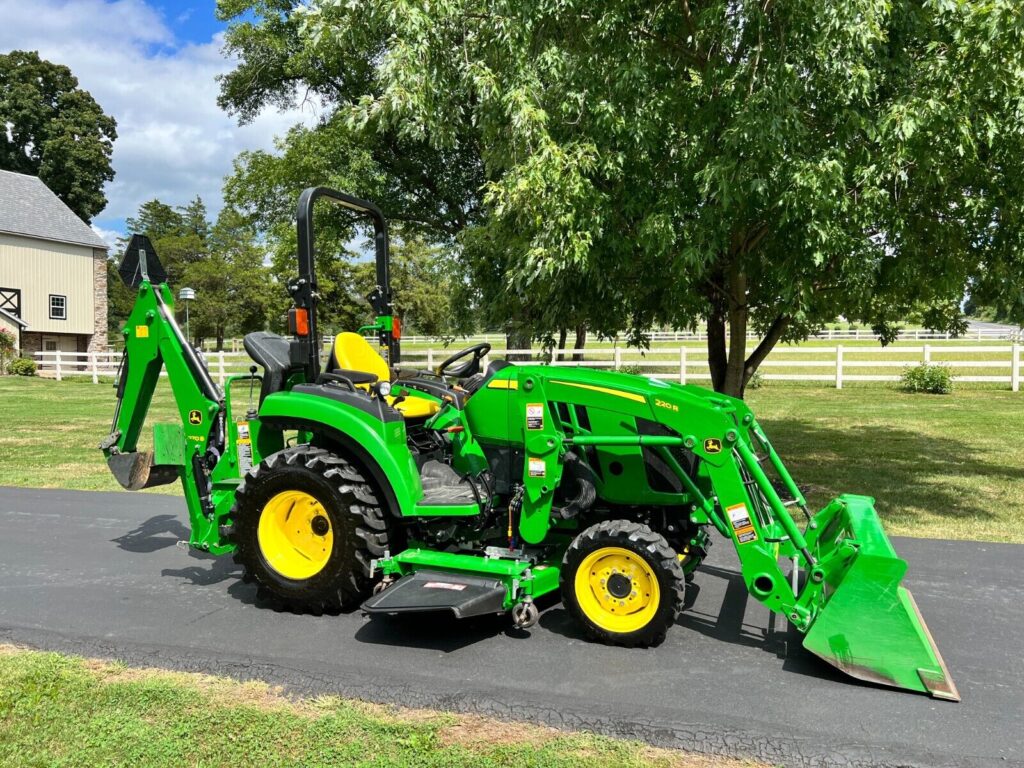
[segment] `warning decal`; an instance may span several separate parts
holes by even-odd
[[[531,403],[526,405],[526,426],[527,430],[542,430],[544,427],[544,406],[540,403]]]
[[[431,581],[424,584],[422,588],[429,589],[442,589],[454,591],[463,591],[467,585],[463,584],[458,584],[446,582],[441,582]]]
[[[528,471],[529,477],[540,478],[545,477],[546,471],[546,465],[544,460],[539,458],[530,458],[528,461]]]
[[[751,522],[749,513],[744,503],[740,503],[727,508],[726,511],[736,536],[738,543],[745,543],[756,541],[758,536]]]
[[[237,423],[237,456],[239,469],[242,474],[246,473],[253,467],[251,437],[249,423],[245,421],[241,421]]]

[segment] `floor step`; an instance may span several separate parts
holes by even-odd
[[[386,589],[365,601],[361,610],[371,614],[388,614],[449,611],[459,618],[504,612],[506,588],[500,581],[478,576],[427,570],[421,570],[403,577]]]

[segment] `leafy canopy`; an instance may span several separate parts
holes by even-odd
[[[42,60],[36,52],[13,51],[0,56],[0,127],[7,127],[0,131],[0,168],[39,177],[76,215],[88,222],[107,205],[102,186],[114,178],[111,156],[116,133],[116,121],[105,113],[89,93],[78,87],[78,81],[68,67]]]
[[[261,21],[235,21],[228,44],[243,62],[224,82],[223,101],[243,113],[307,88],[329,108],[326,118],[353,151],[365,148],[375,170],[397,176],[398,210],[410,210],[412,199],[437,199],[400,164],[400,152],[381,164],[379,144],[408,147],[413,157],[455,158],[479,174],[479,190],[462,186],[452,200],[480,200],[458,234],[471,268],[471,289],[492,312],[541,334],[584,318],[600,332],[630,331],[636,338],[654,324],[707,325],[712,380],[718,390],[739,394],[775,343],[800,338],[841,314],[892,335],[896,320],[921,306],[930,327],[960,329],[959,303],[968,287],[988,304],[1010,307],[1024,317],[1020,243],[1024,36],[1019,4],[1010,0],[855,0],[841,3],[714,0],[667,3],[566,0],[446,0],[255,2],[220,2],[225,18],[253,9]],[[746,349],[748,328],[764,336],[753,350]]]

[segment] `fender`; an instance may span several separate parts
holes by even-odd
[[[260,407],[259,416],[261,423],[282,428],[298,428],[323,435],[347,449],[365,467],[384,494],[387,504],[395,514],[403,517],[412,515],[416,503],[423,495],[415,462],[407,448],[404,422],[400,419],[395,421],[382,421],[374,415],[333,399],[303,392],[289,391],[270,394]]]

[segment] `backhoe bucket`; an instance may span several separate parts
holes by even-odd
[[[805,648],[844,672],[861,680],[930,694],[937,698],[959,701],[960,696],[911,593],[900,585],[908,564],[897,556],[882,527],[870,497],[848,495],[839,497],[815,516],[817,528],[809,531],[808,542],[825,574],[819,611],[803,639]]]

